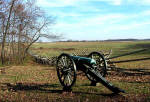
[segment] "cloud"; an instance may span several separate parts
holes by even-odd
[[[150,5],[150,0],[127,0],[127,4],[142,5]]]
[[[117,6],[126,4],[129,5],[127,4],[138,5],[150,5],[150,0],[37,0],[37,5],[41,6],[42,7],[64,7],[71,6],[78,7],[82,5],[86,5],[91,2],[95,2],[94,1],[101,3],[104,2],[110,5],[114,5]]]
[[[119,29],[123,30],[127,30],[137,28],[148,25],[150,25],[150,21],[145,21],[147,22],[140,22],[142,23],[136,22],[127,24],[119,27]]]
[[[76,17],[80,17],[84,15],[80,13],[75,13],[71,12],[67,13],[63,12],[54,12],[53,15],[54,16],[61,18],[69,17],[73,17],[71,18]]]
[[[106,2],[113,5],[123,5],[125,4],[130,5],[128,4],[137,5],[150,5],[150,0],[108,0],[104,1]],[[101,1],[102,0],[100,0],[100,1]]]
[[[149,19],[145,20],[144,18],[143,21],[141,17],[143,14],[145,19],[145,17],[149,18],[149,14],[148,16],[147,13],[150,12],[149,10],[146,10],[138,14],[125,14],[119,13],[103,14],[99,14],[95,16],[89,17],[87,17],[83,19],[81,19],[77,22],[71,22],[73,23],[67,22],[60,22],[55,26],[55,30],[66,33],[67,37],[73,39],[80,39],[79,36],[80,36],[83,40],[85,35],[88,38],[84,38],[86,39],[95,39],[90,35],[93,34],[93,36],[99,36],[99,34],[103,34],[104,38],[100,38],[103,39],[109,39],[109,37],[114,36],[112,37],[117,37],[118,34],[118,38],[122,35],[119,33],[125,34],[129,34],[129,37],[134,35],[133,33],[141,32],[142,34],[142,29],[147,29],[146,27],[150,26],[150,21]],[[141,21],[139,20],[135,20],[137,19],[141,19]],[[110,33],[110,36],[109,35]],[[96,40],[96,37],[95,38]],[[119,35],[120,34],[120,36]]]
[[[113,3],[111,4],[117,5],[121,5],[122,4],[122,0],[113,0]]]
[[[127,4],[128,5],[129,4],[138,5],[136,4],[141,5],[150,5],[150,0],[91,0],[93,1],[105,2],[112,5],[117,5],[115,6],[120,5],[122,5]],[[90,1],[90,0],[89,0],[89,1]]]
[[[58,23],[57,26],[61,27],[60,28],[64,27],[64,28],[66,27],[67,28],[72,26],[70,25],[74,26],[78,26],[80,28],[90,26],[90,27],[92,26],[94,27],[99,26],[103,26],[103,24],[106,25],[113,24],[117,24],[128,23],[123,21],[127,21],[131,19],[139,18],[142,14],[147,14],[145,13],[149,11],[145,11],[145,12],[138,14],[126,14],[118,13],[102,14],[97,14],[92,16],[84,17],[82,16],[86,16],[85,15],[73,13],[72,14],[67,14],[65,15],[64,13],[65,18],[66,17],[69,15],[71,16],[71,15],[76,17],[74,20],[75,21],[73,22],[66,22],[68,21]],[[79,22],[75,22],[76,20],[75,19],[78,19],[78,21]]]
[[[41,6],[42,7],[59,7],[74,6],[79,6],[81,3],[83,5],[89,3],[87,2],[92,2],[96,1],[102,3],[100,2],[105,2],[112,5],[121,5],[122,4],[122,0],[91,0],[93,1],[89,0],[37,0],[37,5]]]
[[[75,5],[76,1],[74,0],[37,0],[37,5],[41,6],[42,7],[62,7]]]
[[[109,3],[108,4],[115,5],[118,6],[116,5],[121,5],[123,2],[123,0],[99,0],[101,1]]]
[[[68,33],[72,32],[70,33],[79,32],[77,33],[84,31],[82,32],[87,32],[84,30],[89,30],[87,31],[91,30],[91,31],[95,30],[99,31],[100,30],[104,30],[104,27],[106,31],[107,29],[112,27],[113,24],[117,24],[117,23],[119,24],[120,22],[125,20],[129,18],[127,15],[121,14],[106,14],[108,15],[102,14],[104,15],[100,14],[95,16],[84,18],[85,19],[81,19],[77,22],[58,22],[60,23],[56,24],[55,29],[59,30],[57,31],[61,30],[61,32],[70,32]]]

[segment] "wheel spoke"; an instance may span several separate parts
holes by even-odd
[[[59,62],[58,63],[61,65],[64,66],[63,60],[59,60]],[[60,63],[59,63],[60,62]]]
[[[67,58],[66,61],[66,67],[69,67],[70,59]]]
[[[65,64],[64,57],[60,58],[62,59],[63,66],[65,66]]]
[[[94,59],[94,56],[92,54],[91,58]]]
[[[67,77],[69,85],[71,84],[71,81],[69,75],[67,75]]]
[[[65,83],[66,79],[66,76],[68,75],[64,75],[63,79],[63,83]]]
[[[64,75],[64,74],[63,72],[60,76],[61,80],[62,78]]]
[[[61,64],[57,64],[59,65],[57,66],[60,70],[64,68],[63,67]]]
[[[69,72],[70,76],[74,76],[74,72]]]

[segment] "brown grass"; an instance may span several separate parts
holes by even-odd
[[[23,65],[4,67],[0,67],[0,101],[3,102],[60,102],[71,102],[69,101],[76,102],[119,102],[117,101],[124,102],[149,102],[150,98],[150,60],[135,62],[122,63],[116,64],[117,68],[110,72],[106,78],[114,84],[119,87],[125,90],[127,92],[124,94],[122,93],[118,95],[112,94],[113,93],[100,84],[96,87],[90,86],[90,81],[82,74],[78,75],[77,80],[72,92],[63,92],[60,84],[58,80],[55,68],[53,67],[42,65],[37,64],[30,60]],[[91,51],[97,48],[107,50],[113,48],[114,54],[115,55],[134,50],[141,49],[141,44],[149,47],[146,43],[150,42],[114,42],[95,42],[85,43],[81,42],[79,43],[75,43],[69,42],[71,43],[43,43],[41,44],[37,43],[32,49],[37,49],[37,53],[39,51],[43,53],[47,52],[46,55],[49,53],[53,55],[54,54],[58,54],[63,51],[73,51],[77,49],[83,49],[90,48]],[[146,57],[149,56],[149,52],[145,52],[147,53],[143,53],[131,56],[122,57],[114,60],[122,60]],[[55,53],[57,50],[61,50],[59,53]]]
[[[1,77],[0,84],[0,99],[1,101],[5,101],[26,102],[36,102],[47,101],[54,102],[58,101],[62,102],[71,101],[77,102],[81,101],[85,102],[93,102],[97,101],[102,102],[107,101],[105,102],[116,101],[125,101],[123,102],[130,101],[132,102],[137,101],[146,101],[150,98],[149,93],[150,95],[150,86],[149,82],[150,78],[149,75],[139,76],[126,76],[114,71],[108,74],[107,79],[111,81],[113,83],[121,88],[125,89],[127,93],[125,94],[115,95],[103,86],[101,85],[95,87],[89,86],[90,83],[84,75],[84,74],[79,75],[77,81],[76,85],[73,88],[73,92],[69,93],[63,92],[60,84],[57,77],[55,68],[47,66],[39,65],[31,61],[29,65],[21,66],[12,66],[8,68],[5,69],[5,73],[1,73],[0,76]]]

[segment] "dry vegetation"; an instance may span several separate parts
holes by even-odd
[[[114,102],[118,101],[125,102],[149,102],[150,98],[150,60],[135,62],[122,63],[118,64],[116,69],[112,71],[109,71],[109,75],[106,78],[114,84],[123,89],[127,92],[124,94],[115,95],[110,91],[100,84],[97,87],[89,86],[90,82],[83,74],[78,75],[76,84],[73,88],[73,91],[68,93],[62,91],[62,88],[57,78],[56,71],[54,67],[36,64],[29,59],[24,65],[20,66],[4,66],[0,68],[0,101],[29,102],[49,101],[52,102],[71,102],[69,101],[78,102]],[[90,49],[90,52],[96,48],[107,50],[113,49],[113,55],[118,55],[122,53],[133,51],[144,48],[149,48],[150,42],[113,42],[89,42],[83,43],[79,42],[77,43],[43,43],[41,44],[37,43],[33,46],[34,52],[41,54],[44,53],[50,56],[55,53],[55,54],[59,54],[62,50],[62,52],[66,52],[73,51],[81,49]],[[114,59],[117,60],[129,59],[146,57],[150,56],[149,51],[147,51],[142,53],[130,56]],[[146,47],[141,46],[145,44]],[[72,50],[67,50],[70,48]],[[142,47],[136,47],[140,46]],[[60,51],[58,52],[55,51]]]

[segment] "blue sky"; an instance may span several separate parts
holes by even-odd
[[[121,39],[132,38],[143,39],[150,38],[150,0],[37,0],[37,5],[44,9],[47,15],[51,15],[56,17],[56,23],[51,29],[53,32],[62,33],[66,39],[79,40],[96,40],[117,39]]]

